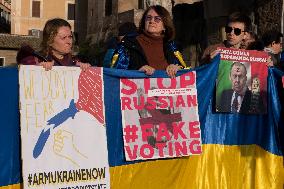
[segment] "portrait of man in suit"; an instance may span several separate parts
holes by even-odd
[[[216,107],[217,107],[216,111],[219,112],[243,113],[249,114],[254,113],[258,113],[262,111],[263,111],[263,104],[261,100],[261,98],[257,98],[257,102],[255,102],[255,96],[252,92],[247,85],[248,78],[247,74],[247,70],[246,66],[242,63],[238,62],[234,62],[231,66],[230,69],[229,78],[228,78],[231,82],[231,89],[227,89],[222,92],[220,100]],[[254,79],[254,82],[258,81]],[[253,89],[256,90],[258,89]],[[258,95],[259,97],[259,92]]]

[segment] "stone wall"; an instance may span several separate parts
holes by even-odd
[[[256,23],[258,27],[258,34],[260,34],[260,35],[266,31],[267,30],[272,29],[276,29],[280,31],[281,31],[281,25],[282,11],[283,1],[281,0],[256,0],[256,10],[255,8]]]
[[[16,60],[17,50],[6,50],[0,49],[0,57],[5,57],[5,66],[16,65]]]

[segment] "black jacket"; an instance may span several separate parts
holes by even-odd
[[[239,113],[250,114],[264,114],[266,113],[266,109],[264,106],[264,104],[261,97],[257,99],[256,98],[257,102],[253,102],[253,96],[252,92],[248,89],[247,89],[244,96]],[[221,97],[221,101],[220,104],[217,104],[217,112],[231,112],[231,102],[234,91],[231,89],[227,89],[229,90],[224,90]],[[257,107],[253,107],[254,104]]]
[[[143,50],[141,46],[136,38],[138,36],[125,36],[119,46],[116,50],[114,54],[114,57],[117,53],[118,57],[117,59],[112,67],[116,68],[133,70],[137,70],[143,66],[148,64],[147,59]],[[174,53],[175,50],[177,50],[175,43],[173,41],[169,41],[169,42],[164,43],[164,54],[166,59],[169,64],[177,64],[181,65]]]

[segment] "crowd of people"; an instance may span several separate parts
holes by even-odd
[[[125,23],[120,26],[118,37],[114,37],[109,47],[105,56],[103,66],[119,69],[139,70],[143,72],[147,75],[152,75],[157,70],[165,70],[169,77],[175,77],[178,70],[188,67],[185,63],[179,50],[175,42],[175,29],[169,12],[163,7],[159,5],[152,5],[144,13],[142,17],[138,28],[135,27],[134,23]],[[200,61],[200,65],[209,64],[219,52],[218,47],[224,47],[237,49],[258,50],[268,52],[270,58],[266,65],[270,66],[275,66],[283,71],[284,67],[281,61],[280,56],[282,48],[282,40],[283,34],[276,30],[266,30],[260,38],[253,32],[250,17],[239,12],[235,12],[229,16],[225,27],[226,39],[224,42],[208,46],[205,50]],[[17,57],[18,64],[35,65],[41,65],[48,71],[54,66],[80,66],[83,71],[91,66],[88,62],[84,62],[78,58],[72,56],[72,52],[73,38],[70,24],[63,19],[57,18],[47,21],[43,30],[43,35],[40,52],[36,52],[25,44],[19,51]]]

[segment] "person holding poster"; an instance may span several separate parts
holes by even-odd
[[[167,74],[171,77],[175,77],[177,71],[187,66],[183,60],[181,53],[177,49],[175,42],[171,40],[173,40],[175,36],[175,31],[173,23],[170,15],[168,11],[163,7],[159,5],[155,5],[149,7],[144,13],[140,21],[139,28],[139,36],[125,36],[112,58],[112,66],[110,67],[120,69],[139,70],[144,72],[148,75],[152,75],[155,70],[166,70]]]
[[[280,53],[282,49],[282,42],[283,34],[280,32],[276,30],[271,30],[267,31],[263,34],[262,39],[263,42],[265,47],[264,50],[266,52],[269,54],[273,63],[273,66],[275,66],[283,71],[284,70],[284,66],[280,64]]]
[[[84,63],[72,57],[73,35],[72,36],[71,26],[66,20],[59,18],[55,18],[47,21],[43,30],[43,35],[41,45],[41,51],[39,52],[34,51],[30,46],[26,45],[22,46],[17,55],[17,60],[18,64],[31,65],[39,65],[43,66],[47,70],[52,69],[52,66],[80,66],[82,70],[85,70],[92,65],[88,63]]]
[[[227,23],[225,28],[226,36],[226,40],[222,43],[212,45],[207,47],[204,52],[201,58],[200,64],[202,65],[210,63],[211,61],[220,51],[216,49],[222,47],[238,49],[240,49],[242,46],[244,40],[245,42],[248,36],[248,32],[251,31],[251,21],[249,17],[239,12],[233,12],[228,18]]]
[[[260,82],[258,78],[257,77],[252,80],[252,85],[251,90],[248,88],[247,83],[248,78],[247,75],[247,70],[246,66],[242,63],[238,62],[234,62],[231,66],[230,71],[229,78],[231,82],[232,88],[223,91],[221,97],[221,102],[217,104],[217,112],[221,112],[244,113],[259,113],[264,112],[263,102],[259,98],[257,99],[253,99],[256,97],[252,94],[258,93],[260,92],[260,88],[259,86]],[[257,101],[256,104],[252,102]],[[258,106],[254,108],[255,105]]]

